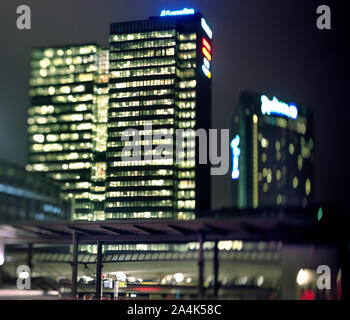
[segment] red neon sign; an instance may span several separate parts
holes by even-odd
[[[206,47],[209,52],[211,52],[211,46],[208,41],[204,38],[202,38],[202,43],[204,47]]]

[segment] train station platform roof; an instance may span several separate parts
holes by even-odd
[[[210,217],[202,218],[188,221],[180,220],[156,220],[150,219],[90,221],[43,222],[17,223],[9,225],[0,225],[0,239],[6,244],[23,244],[27,243],[38,244],[72,244],[72,234],[78,235],[80,244],[93,244],[97,242],[121,244],[122,243],[184,243],[197,241],[200,234],[207,241],[237,240],[248,241],[280,241],[294,243],[337,243],[344,237],[347,224],[343,221],[334,219],[321,221],[314,215],[287,214],[276,211],[268,214],[249,214],[232,217],[225,215],[214,214]]]

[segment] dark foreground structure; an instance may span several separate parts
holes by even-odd
[[[320,215],[320,210],[308,209],[307,215],[305,210],[290,209],[286,211],[262,209],[249,213],[231,210],[220,212],[211,212],[217,218],[205,218],[189,221],[162,220],[160,221],[144,220],[85,222],[40,223],[26,224],[18,224],[0,227],[0,234],[5,244],[28,244],[30,249],[32,245],[47,244],[72,244],[72,297],[77,297],[78,255],[78,244],[97,244],[95,295],[96,299],[101,297],[101,280],[103,253],[102,248],[104,244],[161,243],[182,243],[199,242],[198,259],[198,297],[204,297],[203,276],[203,247],[204,241],[215,241],[213,260],[214,286],[214,296],[217,296],[219,285],[218,279],[219,269],[218,248],[217,243],[224,240],[261,241],[281,241],[287,247],[285,265],[291,276],[284,279],[282,285],[295,287],[295,279],[294,275],[297,270],[292,270],[295,261],[301,258],[299,251],[295,246],[301,246],[307,244],[331,247],[337,256],[336,262],[322,258],[315,262],[304,256],[304,262],[312,268],[325,264],[331,264],[332,271],[341,268],[342,290],[342,299],[349,299],[349,280],[348,276],[349,264],[348,238],[345,231],[349,225],[349,220],[345,219],[343,215],[324,207]],[[284,294],[281,298],[293,299],[293,295]],[[333,289],[336,283],[333,275],[332,280]],[[232,218],[225,218],[229,213]],[[28,257],[30,266],[31,253]]]

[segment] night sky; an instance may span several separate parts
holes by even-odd
[[[344,18],[346,13],[341,1],[287,0],[247,0],[183,1],[129,0],[125,1],[107,0],[56,0],[0,0],[0,158],[23,165],[27,162],[27,142],[26,127],[27,109],[29,105],[28,88],[31,47],[90,42],[107,45],[110,23],[124,21],[146,19],[150,16],[157,16],[162,9],[194,8],[202,13],[213,30],[213,97],[212,128],[229,128],[231,116],[241,91],[246,89],[277,97],[285,101],[294,101],[298,104],[302,104],[314,111],[316,154],[316,202],[342,203],[349,209],[349,201],[345,201],[348,194],[349,168],[348,154],[349,142],[349,123],[349,107],[345,97],[345,89],[349,87],[345,80],[345,35]],[[230,179],[229,175],[213,178],[212,204],[214,208],[230,206]],[[329,4],[332,10],[332,30],[321,31],[316,28],[316,8],[322,4]],[[22,4],[30,5],[32,12],[32,30],[19,31],[16,27],[16,7]]]

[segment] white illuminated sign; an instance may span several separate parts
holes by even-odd
[[[202,70],[205,75],[209,78],[211,78],[211,73],[207,67],[203,64],[202,66]]]
[[[179,10],[162,10],[160,15],[161,17],[170,16],[188,15],[192,15],[195,14],[195,10],[193,9],[183,8],[185,9]]]
[[[206,33],[211,40],[212,38],[212,31],[206,22],[204,18],[201,18],[201,25],[203,29]]]
[[[293,104],[289,105],[283,102],[280,102],[275,96],[271,101],[267,96],[263,95],[261,97],[261,110],[262,114],[267,115],[274,115],[287,117],[293,119],[297,119],[298,115],[298,111],[297,107]]]
[[[233,160],[232,169],[232,173],[231,175],[233,180],[237,180],[239,177],[240,176],[239,163],[240,150],[239,146],[240,142],[240,138],[239,135],[236,135],[234,139],[231,142],[230,147],[231,145],[232,155],[232,162]]]
[[[210,67],[210,62],[205,58],[204,57],[203,62],[204,65],[209,71]]]

